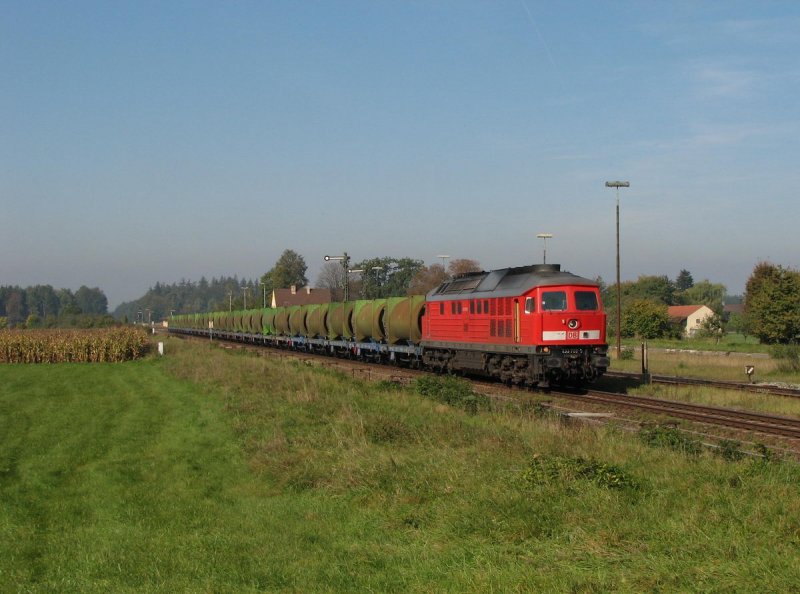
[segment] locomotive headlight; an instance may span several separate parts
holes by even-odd
[[[575,319],[570,319],[568,323],[569,328],[574,330],[579,328],[580,324],[579,320]]]

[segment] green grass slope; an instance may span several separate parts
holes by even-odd
[[[0,590],[15,592],[307,592],[720,591],[792,591],[800,581],[800,472],[793,462],[724,461],[711,455],[691,456],[649,447],[635,437],[616,430],[569,427],[528,414],[469,412],[402,390],[364,384],[327,370],[169,341],[166,359],[111,365],[0,366]]]

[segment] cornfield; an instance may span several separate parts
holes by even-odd
[[[74,362],[118,362],[140,358],[147,352],[149,345],[146,331],[139,328],[124,327],[84,330],[0,330],[0,363],[51,363]]]

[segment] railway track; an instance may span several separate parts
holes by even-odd
[[[637,409],[678,418],[714,425],[735,428],[769,435],[800,439],[800,419],[776,415],[668,400],[596,391],[592,391],[579,395],[566,392],[557,392],[559,396],[611,405]]]
[[[592,390],[582,393],[552,390],[551,395],[581,402],[629,408],[691,421],[793,439],[800,439],[800,419],[755,412],[646,397]],[[321,355],[297,351],[268,349],[273,356],[295,358],[310,364],[314,361],[323,366],[338,369],[355,377],[368,380],[381,379],[406,384],[426,372],[366,363],[354,360],[333,358]],[[519,394],[521,390],[508,388],[500,384],[490,384],[479,380],[472,383],[481,387],[483,392],[490,387],[491,397],[496,397],[500,391]],[[263,351],[264,347],[244,343],[228,342],[231,347]],[[178,336],[183,339],[200,340],[192,337]],[[506,399],[508,395],[500,397]]]
[[[770,395],[800,398],[800,389],[762,384],[717,380],[712,380],[662,375],[650,375],[650,383],[680,386],[699,386]],[[641,374],[636,373],[607,371],[603,376],[608,378],[635,379],[641,378]]]

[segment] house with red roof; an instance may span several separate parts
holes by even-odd
[[[702,329],[702,324],[704,320],[714,315],[713,310],[705,305],[683,305],[679,306],[672,306],[668,307],[668,315],[671,322],[680,326],[685,336],[690,337],[695,335],[698,331]]]
[[[289,288],[282,288],[273,290],[271,304],[271,308],[301,305],[307,305],[331,303],[331,293],[330,289],[324,288],[313,288],[309,286],[302,288],[298,288],[294,285]]]

